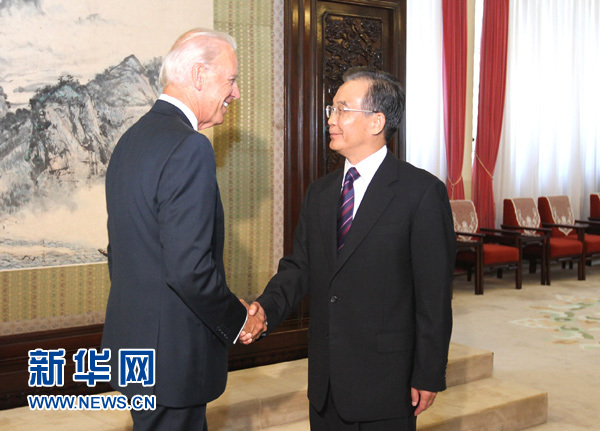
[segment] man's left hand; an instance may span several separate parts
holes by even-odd
[[[411,388],[411,392],[412,404],[416,409],[413,415],[417,416],[431,406],[433,403],[438,392],[431,392],[414,388]]]

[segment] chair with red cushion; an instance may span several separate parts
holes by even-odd
[[[600,193],[592,193],[594,194],[590,194],[590,215],[589,219],[595,221],[600,221]]]
[[[549,264],[549,249],[550,229],[546,228],[542,228],[540,216],[533,198],[514,198],[512,199],[504,199],[503,206],[503,219],[502,228],[517,231],[522,234],[521,241],[523,259],[529,261],[529,272],[533,274],[536,272],[537,263],[539,262],[541,267],[541,285],[549,284],[549,276],[548,272]]]
[[[590,195],[590,215],[588,218],[590,225],[588,229],[588,233],[596,234],[600,234],[600,193],[594,193]]]
[[[582,243],[551,235],[551,228],[543,228],[540,214],[533,198],[514,198],[504,200],[502,228],[518,230],[523,233],[522,239],[524,259],[529,260],[529,273],[535,273],[537,261],[541,263],[541,284],[550,286],[550,262],[569,262],[571,268],[573,262],[581,263],[583,247]],[[581,267],[578,267],[578,276],[581,276]],[[540,243],[541,238],[545,243]]]
[[[477,214],[473,202],[469,200],[451,200],[451,204],[454,222],[454,226],[457,236],[457,250],[456,263],[457,267],[466,269],[469,281],[472,273],[475,272],[475,294],[483,294],[484,289],[483,274],[486,268],[498,270],[498,278],[502,277],[502,268],[515,268],[515,289],[521,289],[522,283],[521,236],[519,232],[479,228]]]
[[[600,254],[600,235],[586,234],[585,230],[588,226],[587,222],[575,219],[571,207],[570,201],[568,196],[538,197],[538,207],[542,221],[543,227],[552,227],[551,237],[557,238],[561,238],[581,243],[583,247],[583,250],[581,258],[579,280],[585,280],[585,260]]]

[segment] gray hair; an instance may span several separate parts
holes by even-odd
[[[190,72],[194,64],[199,63],[207,65],[211,65],[220,52],[219,44],[214,42],[221,41],[227,43],[235,50],[237,46],[234,38],[225,33],[218,31],[200,28],[196,28],[189,31],[180,36],[174,44],[169,52],[165,57],[161,69],[159,79],[160,84],[163,88],[168,84],[173,83],[181,85],[187,85],[191,78]]]
[[[372,68],[362,67],[350,68],[343,76],[343,82],[355,80],[363,79],[369,82],[369,88],[362,104],[361,109],[383,113],[386,119],[384,130],[385,138],[388,142],[400,126],[404,114],[405,106],[405,93],[400,82],[392,75],[386,72]]]

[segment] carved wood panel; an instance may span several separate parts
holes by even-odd
[[[343,83],[342,77],[348,69],[358,66],[364,66],[383,69],[383,20],[378,17],[350,16],[323,11],[320,22],[322,33],[322,69],[324,106],[331,104],[336,92]],[[334,170],[340,165],[342,158],[335,152],[329,149],[329,140],[327,132],[326,119],[324,119],[323,132],[321,140],[324,144],[324,149],[326,153],[325,172],[330,172]]]
[[[332,102],[333,97],[341,84],[342,75],[348,69],[355,66],[370,66],[382,69],[393,74],[405,85],[406,31],[406,0],[287,0],[286,5],[287,22],[285,43],[286,61],[285,79],[286,85],[286,157],[284,244],[286,254],[291,251],[293,230],[296,224],[303,196],[310,182],[335,169],[340,164],[340,157],[330,150],[324,107]],[[405,127],[403,122],[399,131],[389,144],[390,150],[403,160],[405,156]]]

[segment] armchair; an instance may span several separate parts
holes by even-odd
[[[504,229],[517,231],[521,233],[522,257],[529,262],[529,273],[535,273],[538,261],[540,263],[541,269],[541,285],[550,284],[549,270],[550,232],[550,228],[542,228],[540,216],[533,198],[514,198],[512,199],[504,199],[503,204],[503,222],[501,226]]]
[[[465,269],[469,280],[473,271],[475,275],[475,294],[484,294],[484,282],[483,275],[485,268],[496,269],[499,278],[502,278],[502,268],[515,268],[515,288],[520,290],[522,286],[521,233],[514,231],[507,231],[492,229],[479,228],[476,210],[472,201],[468,200],[450,200],[454,222],[454,226],[457,237],[457,247],[456,266]]]
[[[575,220],[573,214],[568,196],[538,197],[538,206],[543,226],[552,228],[551,237],[565,239],[578,242],[582,244],[582,252],[579,265],[579,280],[585,280],[585,261],[597,255],[600,255],[600,235],[586,234],[585,229],[589,226],[589,222],[579,220]]]
[[[588,233],[600,235],[600,193],[590,194],[590,215],[588,218],[590,225],[588,229]]]
[[[529,261],[529,273],[535,273],[537,261],[541,262],[541,284],[550,286],[550,262],[569,262],[571,268],[573,262],[578,262],[578,278],[580,279],[582,271],[580,263],[582,259],[583,245],[579,242],[551,235],[551,227],[542,227],[542,219],[533,198],[515,198],[504,200],[502,228],[522,231],[523,254],[524,258]]]
[[[594,194],[590,194],[590,215],[589,220],[598,221],[600,221],[600,193],[592,193]]]

